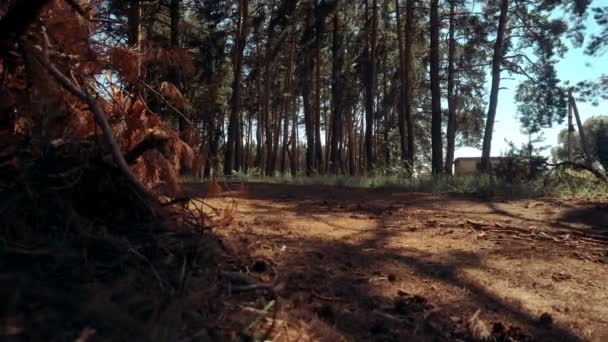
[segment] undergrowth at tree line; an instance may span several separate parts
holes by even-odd
[[[589,172],[568,170],[546,172],[532,179],[512,181],[489,175],[465,176],[445,176],[435,179],[429,174],[421,175],[414,178],[408,178],[396,175],[379,175],[354,177],[341,175],[337,176],[328,175],[307,177],[303,175],[293,176],[289,175],[270,177],[263,177],[254,171],[246,174],[237,173],[231,177],[221,177],[216,179],[226,182],[234,182],[303,185],[314,185],[331,186],[345,188],[371,188],[380,189],[384,188],[408,192],[432,192],[482,196],[499,196],[520,198],[525,197],[555,196],[564,197],[608,197],[608,184],[599,180]],[[192,177],[182,177],[180,181],[184,183],[199,182],[203,181]]]

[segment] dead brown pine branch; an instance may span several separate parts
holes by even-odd
[[[50,44],[44,27],[42,31],[45,43],[42,56],[34,52],[34,50],[28,42],[23,42],[27,48],[47,70],[60,85],[87,104],[93,113],[95,120],[101,128],[105,140],[110,147],[112,156],[119,169],[123,174],[141,194],[149,199],[156,198],[139,180],[131,171],[114,136],[113,131],[109,124],[106,114],[95,98],[90,95],[87,90],[76,85],[51,62],[48,51]]]
[[[545,163],[546,166],[552,167],[555,169],[560,168],[571,168],[575,170],[584,170],[589,172],[593,174],[597,178],[602,181],[608,183],[608,176],[597,169],[593,167],[584,164],[567,161],[563,162],[557,163],[554,164],[550,163]]]

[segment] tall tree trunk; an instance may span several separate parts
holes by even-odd
[[[180,18],[180,0],[171,0],[169,7],[171,23],[170,21],[170,43],[171,47],[179,47],[179,38],[180,34],[179,30]]]
[[[137,53],[136,57],[137,77],[139,80],[142,76],[142,51],[143,33],[142,24],[143,8],[141,0],[131,0],[129,5],[128,14],[128,44],[131,49],[135,49]],[[137,97],[140,95],[140,86],[139,82],[129,85],[129,87],[133,95]]]
[[[355,133],[354,132],[355,128],[353,122],[354,109],[351,110],[348,116],[348,134],[347,132],[348,138],[348,161],[349,173],[352,177],[356,175],[356,161],[355,157],[356,149]]]
[[[406,62],[404,48],[402,21],[400,10],[400,0],[395,0],[396,17],[397,27],[398,46],[400,66],[400,74],[401,90],[400,95],[398,121],[400,137],[400,155],[402,161],[407,161],[408,153],[407,145],[406,116],[406,108],[405,103],[407,95],[408,97],[406,86]]]
[[[368,17],[366,20],[368,20],[367,35],[368,35],[367,64],[365,72],[365,109],[366,113],[365,118],[365,144],[366,170],[371,171],[374,165],[374,159],[373,150],[374,142],[373,138],[375,114],[374,113],[374,102],[376,90],[376,61],[377,39],[377,0],[372,0],[371,15],[371,21],[367,10],[366,12]]]
[[[180,12],[180,4],[181,0],[171,0],[169,5],[170,19],[170,45],[173,49],[179,47],[180,43],[180,33],[179,29],[181,17]],[[179,66],[171,66],[169,72],[169,81],[174,85],[182,92],[184,91],[181,79],[181,71]],[[185,135],[188,127],[186,119],[181,115],[178,114],[178,129],[182,139],[186,139]]]
[[[256,160],[255,164],[259,171],[263,174],[266,163],[266,151],[264,139],[265,124],[264,115],[264,88],[260,77],[256,77],[255,81],[256,85],[258,102],[258,113],[256,129]],[[258,72],[262,69],[258,64]],[[259,54],[259,45],[257,50]]]
[[[246,173],[248,169],[249,165],[248,160],[249,156],[248,151],[249,153],[249,120],[250,116],[248,115],[244,117],[243,124],[243,143],[244,147],[243,148],[242,169],[244,173]]]
[[[286,79],[285,94],[287,95],[284,99],[283,120],[284,118],[282,150],[281,154],[280,171],[283,176],[286,170],[286,157],[288,149],[289,123],[289,111],[291,110],[293,102],[293,88],[292,83],[293,75],[292,77],[295,54],[295,37],[292,37],[290,44],[288,67],[286,75]]]
[[[321,136],[320,132],[321,128],[321,101],[322,93],[321,95],[322,83],[322,63],[321,48],[324,31],[324,15],[318,7],[316,10],[315,27],[316,34],[315,45],[315,116],[314,120],[315,142],[316,142],[315,146],[316,162],[315,167],[317,173],[323,173],[323,156],[322,151]]]
[[[383,123],[382,127],[383,137],[383,142],[382,147],[384,154],[384,164],[387,168],[390,164],[390,157],[389,138],[390,128],[393,124],[391,115],[394,107],[394,97],[389,92],[388,78],[385,72],[383,79]],[[382,64],[386,65],[387,63],[388,54],[385,54],[384,63]]]
[[[360,150],[359,159],[359,173],[365,175],[367,171],[367,162],[366,155],[367,151],[365,141],[366,143],[365,136],[365,126],[364,117],[362,114],[361,119],[360,127],[359,142],[359,152]]]
[[[270,173],[272,160],[272,142],[273,140],[271,127],[273,123],[271,118],[270,101],[270,93],[272,80],[270,72],[270,62],[266,60],[264,75],[265,73],[264,89],[263,110],[262,110],[264,118],[263,134],[262,134],[265,138],[265,155],[266,164],[261,167],[263,167],[262,172],[264,172],[265,167],[265,174],[271,177]],[[270,44],[267,48],[269,50],[270,48]],[[268,39],[270,43],[270,36]]]
[[[235,148],[234,153],[235,157],[234,166],[235,171],[241,171],[242,167],[243,159],[243,117],[241,112],[239,108],[239,113],[237,117],[237,122],[236,139],[234,144]],[[240,91],[239,96],[240,98]]]
[[[331,128],[332,130],[330,146],[330,156],[327,157],[331,160],[330,168],[330,172],[334,174],[340,173],[341,165],[341,153],[339,146],[342,136],[343,114],[342,93],[343,89],[342,76],[342,70],[344,63],[344,54],[342,30],[342,25],[340,15],[337,10],[333,18],[333,37],[332,52],[333,56],[332,81],[332,101]]]
[[[403,103],[405,114],[405,120],[407,127],[407,159],[410,172],[412,172],[414,168],[415,152],[415,142],[414,129],[412,97],[414,85],[413,60],[413,51],[416,27],[414,11],[414,0],[407,0],[406,10],[405,29],[404,67],[405,90]]]
[[[252,127],[253,119],[253,113],[249,113],[248,118],[247,128],[247,132],[245,142],[246,140],[245,157],[245,162],[243,166],[243,169],[245,173],[249,170],[248,169],[252,167],[253,158],[252,153],[252,144],[253,138],[252,140],[253,131]]]
[[[310,90],[309,85],[304,85],[302,90],[303,94],[303,103],[305,119],[305,132],[307,144],[306,149],[306,176],[312,176],[314,172],[314,168],[316,157],[315,146],[314,123],[314,119],[310,102]]]
[[[299,165],[298,139],[298,110],[297,101],[294,95],[293,100],[294,105],[293,108],[293,115],[292,132],[291,137],[292,135],[292,144],[291,148],[292,148],[290,168],[291,170],[291,174],[293,177],[297,176]]]
[[[324,148],[324,156],[323,173],[329,173],[329,162],[331,134],[331,129],[332,129],[330,120],[329,116],[331,115],[331,109],[327,107],[331,107],[325,101],[323,107],[322,113],[323,111],[323,116],[325,127],[324,133],[325,133],[324,139],[325,143]],[[329,92],[329,88],[324,91]]]
[[[504,56],[505,37],[507,29],[508,23],[509,0],[501,0],[501,4],[500,15],[493,55],[492,66],[492,80],[489,104],[483,143],[481,165],[482,170],[489,171],[491,167],[490,162],[491,146],[498,101],[498,97],[500,86],[502,61]]]
[[[455,16],[456,0],[450,0],[449,38],[448,47],[448,78],[447,82],[448,110],[447,139],[447,145],[445,165],[445,173],[452,176],[452,172],[455,150],[455,142],[457,127],[456,115],[457,111],[454,91],[455,69],[455,52],[456,48],[455,29]]]
[[[303,61],[301,81],[302,98],[303,102],[304,117],[306,141],[306,175],[312,177],[316,163],[315,121],[314,109],[310,102],[311,100],[312,74],[314,71],[314,56],[309,47],[314,39],[314,7],[311,7],[307,16],[305,28],[302,38],[303,54]]]
[[[209,178],[211,175],[212,168],[217,166],[218,148],[219,140],[217,136],[217,131],[219,131],[216,127],[216,114],[214,110],[209,113],[209,117],[206,121],[207,126],[208,152],[208,159],[205,164],[204,177]],[[213,171],[217,172],[217,168]]]
[[[282,123],[282,116],[283,109],[279,104],[279,100],[274,108],[273,133],[272,152],[271,159],[271,163],[269,164],[268,175],[272,177],[275,176],[279,150],[279,145]],[[286,99],[282,99],[282,101],[286,101]]]
[[[229,122],[227,145],[226,149],[224,165],[224,175],[231,175],[233,170],[239,170],[242,150],[242,140],[240,130],[241,122],[240,118],[241,96],[240,98],[241,87],[243,54],[246,41],[248,16],[248,0],[238,0],[238,6],[239,14],[237,26],[237,32],[235,41],[234,70],[234,79],[232,87],[233,90],[231,102],[231,112]]]
[[[441,102],[440,77],[439,73],[440,67],[439,34],[440,28],[438,0],[431,0],[430,9],[430,34],[431,38],[430,49],[430,84],[431,88],[432,132],[432,171],[433,175],[441,174],[443,170],[442,145],[442,122]]]
[[[219,111],[217,112],[213,112],[211,117],[209,121],[210,125],[209,132],[209,152],[210,154],[209,169],[206,168],[205,173],[205,177],[210,177],[213,170],[213,175],[217,175],[220,171],[219,154],[219,148],[223,133],[223,124],[225,116],[225,113]]]
[[[133,48],[139,44],[141,29],[141,0],[131,0],[129,4],[128,13],[128,24],[127,22],[128,30],[128,45]]]
[[[280,169],[281,175],[285,175],[287,167],[287,158],[289,135],[289,111],[291,107],[290,105],[286,111],[285,111],[283,119],[283,128],[282,139],[281,150]],[[291,100],[289,97],[287,100],[291,104]]]
[[[203,174],[203,178],[208,178],[211,173],[211,162],[213,157],[211,149],[211,145],[213,138],[213,117],[211,117],[203,123],[204,127],[205,125],[207,137],[206,135],[207,143],[206,141],[207,147],[207,154],[204,167]]]

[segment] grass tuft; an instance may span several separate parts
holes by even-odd
[[[272,184],[310,185],[331,186],[349,188],[387,188],[396,189],[407,192],[450,193],[468,195],[484,196],[527,197],[558,196],[563,197],[608,197],[608,184],[599,181],[592,174],[585,171],[562,170],[546,173],[534,179],[528,180],[510,181],[487,175],[482,175],[462,177],[449,177],[445,176],[434,180],[429,174],[410,178],[395,176],[375,176],[371,177],[335,175],[331,175],[307,177],[302,176],[294,177],[290,175],[270,177],[262,177],[256,172],[245,174],[238,173],[226,180],[241,182],[254,182]],[[182,181],[199,181],[191,179],[182,179]]]

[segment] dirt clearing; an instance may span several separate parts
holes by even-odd
[[[444,194],[420,194],[386,190],[347,189],[330,187],[249,184],[239,191],[227,192],[221,197],[212,199],[210,203],[220,206],[234,198],[238,198],[238,212],[232,225],[219,232],[229,250],[243,258],[243,264],[251,266],[245,270],[263,282],[278,277],[277,295],[279,299],[276,310],[263,310],[263,293],[234,294],[250,304],[234,307],[234,313],[259,319],[258,330],[270,329],[270,335],[276,341],[329,340],[380,340],[384,341],[425,340],[473,340],[486,337],[501,341],[608,341],[608,302],[606,287],[608,283],[608,203],[602,199],[570,201],[554,199],[484,200]],[[187,193],[192,196],[205,194],[203,185],[186,185]]]

